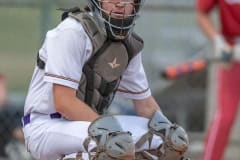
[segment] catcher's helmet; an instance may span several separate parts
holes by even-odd
[[[135,23],[136,20],[139,16],[139,12],[145,0],[89,0],[89,6],[94,15],[95,16],[105,32],[109,38],[117,40],[122,40],[132,33]],[[103,3],[108,3],[114,5],[116,6],[114,7],[120,6],[124,8],[122,12],[119,13],[112,10],[109,11],[103,8]],[[132,8],[133,8],[131,13],[126,13],[125,11],[125,7],[129,6],[130,4]]]

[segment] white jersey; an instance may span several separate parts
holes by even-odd
[[[62,22],[54,29],[48,32],[45,39],[44,43],[42,47],[39,51],[40,58],[46,63],[44,70],[39,69],[36,65],[34,72],[28,93],[25,104],[24,113],[35,113],[48,114],[56,112],[54,107],[53,100],[53,95],[52,84],[58,84],[72,88],[77,90],[82,73],[82,69],[86,61],[88,60],[92,53],[92,44],[89,38],[83,28],[81,24],[74,19],[69,17]],[[149,97],[151,94],[143,67],[141,57],[141,53],[140,53],[132,59],[122,77],[118,90],[117,95],[120,95],[126,98],[135,99],[143,99]]]

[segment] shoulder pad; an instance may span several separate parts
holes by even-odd
[[[73,18],[82,24],[85,31],[88,35],[93,45],[93,53],[97,53],[95,52],[103,45],[106,40],[106,35],[99,26],[96,21],[94,17],[89,14],[89,12],[74,13],[70,12],[72,13],[69,13],[69,16]]]
[[[140,36],[135,33],[132,33],[130,37],[129,35],[129,37],[124,43],[128,51],[130,58],[129,56],[129,60],[130,60],[136,55],[141,52],[144,46],[144,42]]]
[[[79,13],[84,12],[78,7],[72,7],[74,8],[65,9],[61,8],[57,9],[64,12],[63,13],[61,17],[61,19],[62,21],[66,19],[69,15],[69,13]]]

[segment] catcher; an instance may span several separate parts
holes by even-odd
[[[23,128],[26,146],[29,151],[36,159],[47,160],[54,160],[59,159],[68,154],[88,152],[91,159],[101,160],[132,159],[145,159],[180,160],[187,149],[188,145],[188,138],[184,130],[179,126],[171,123],[163,114],[151,94],[144,71],[141,58],[141,53],[143,46],[143,41],[133,30],[135,23],[143,4],[144,0],[89,0],[89,5],[90,11],[82,11],[78,8],[74,8],[65,12],[62,17],[63,21],[54,29],[48,32],[42,47],[39,51],[36,65],[25,104],[23,122]],[[116,93],[132,100],[139,117],[129,116],[103,116],[113,99]],[[135,152],[139,153],[135,157]]]

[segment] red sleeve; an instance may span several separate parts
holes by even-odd
[[[204,12],[208,12],[212,10],[215,6],[217,4],[218,0],[196,0],[196,9]]]

